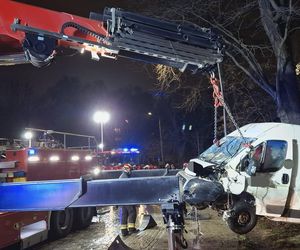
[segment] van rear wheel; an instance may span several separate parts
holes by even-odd
[[[230,229],[234,232],[238,234],[245,234],[251,231],[255,226],[257,222],[257,219],[255,207],[251,206],[249,203],[243,202],[240,202],[236,203],[233,209],[232,214],[227,220],[227,223]]]
[[[67,208],[67,209],[60,211],[54,211],[51,213],[50,224],[50,228],[49,235],[51,239],[56,239],[64,237],[68,235],[72,229],[74,217],[74,213],[72,208]]]

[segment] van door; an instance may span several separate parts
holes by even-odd
[[[261,215],[276,217],[280,217],[283,213],[286,203],[288,195],[292,169],[286,160],[288,142],[281,140],[270,140],[258,146],[254,149],[249,166],[250,168],[251,164],[255,164],[255,174],[249,178],[247,192],[253,194],[256,199],[256,214]]]

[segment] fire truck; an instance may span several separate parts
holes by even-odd
[[[178,249],[184,244],[183,231],[184,226],[182,197],[180,191],[178,177],[163,170],[137,171],[136,178],[113,180],[117,177],[116,172],[104,174],[105,179],[92,180],[81,177],[92,163],[86,161],[91,151],[79,149],[30,147],[31,148],[7,149],[1,167],[1,178],[6,182],[0,184],[0,233],[0,248],[15,243],[25,248],[46,238],[49,230],[49,236],[62,237],[69,233],[73,225],[81,229],[89,225],[94,206],[142,204],[160,204],[168,228],[170,249]],[[182,72],[186,70],[211,72],[223,58],[221,39],[213,30],[184,22],[179,23],[163,21],[114,8],[105,8],[102,14],[91,12],[89,18],[49,10],[8,0],[1,0],[0,15],[0,65],[12,65],[30,63],[35,67],[49,66],[55,57],[67,54],[72,50],[79,53],[90,52],[92,59],[98,60],[102,57],[114,59],[123,57],[154,64],[161,64],[180,69]],[[129,192],[119,192],[125,189]]]
[[[91,136],[60,132],[51,130],[33,129],[34,128],[26,129],[28,135],[34,133],[36,138],[27,140],[15,140],[1,139],[1,146],[0,175],[1,182],[16,182],[48,180],[73,179],[84,175],[91,174],[97,169],[97,162],[94,144],[96,144],[95,137]],[[82,208],[73,208],[60,211],[28,212],[16,212],[0,213],[0,248],[12,245],[20,245],[21,248],[26,248],[46,239],[49,237],[54,239],[66,236],[73,229],[83,229],[89,226],[96,211],[94,207],[86,207]],[[71,146],[67,141],[73,142],[77,140],[81,142],[86,140],[86,144],[82,146]],[[58,141],[57,136],[63,138],[63,144]]]
[[[129,164],[132,166],[133,170],[150,169],[155,169],[159,168],[155,165],[151,164],[143,164],[141,160],[140,150],[134,147],[127,147],[123,148],[119,148],[106,151],[98,153],[98,161],[101,169],[106,170],[121,170],[124,165],[125,164]]]

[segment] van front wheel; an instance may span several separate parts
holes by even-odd
[[[251,231],[255,226],[257,222],[257,218],[255,209],[256,208],[245,202],[238,202],[234,207],[232,213],[232,215],[227,219],[227,223],[230,229],[234,232],[238,234],[245,234]]]

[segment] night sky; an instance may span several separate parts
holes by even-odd
[[[125,59],[120,58],[116,60],[101,58],[99,62],[91,60],[89,52],[84,55],[80,55],[61,57],[57,57],[54,62],[48,67],[39,69],[30,64],[26,65],[21,65],[0,67],[0,72],[2,85],[9,82],[29,82],[33,87],[31,92],[33,96],[38,96],[45,95],[49,89],[55,85],[65,77],[75,79],[81,83],[103,82],[108,88],[113,89],[124,88],[124,86],[138,86],[145,90],[153,88],[153,83],[156,81],[149,67],[144,64]],[[101,13],[105,6],[114,6],[128,9],[133,8],[138,1],[52,1],[18,1],[54,10],[66,12],[88,17],[90,11],[97,11]],[[100,108],[99,103],[95,102],[95,107],[89,112],[81,115],[78,109],[79,117],[77,118],[86,120],[86,127],[81,129],[81,131],[95,133],[91,118],[94,111]],[[18,130],[23,128],[19,126],[11,126],[5,122],[0,124],[0,137],[13,136],[18,137]],[[40,122],[36,125],[29,121],[23,125],[28,126],[46,125],[48,130],[51,128],[51,124],[47,124]],[[116,106],[109,102],[105,108],[110,108]],[[20,105],[19,112],[22,113],[22,108]],[[114,122],[114,116],[112,113],[112,122]],[[70,121],[71,124],[80,121]],[[9,98],[15,98],[13,95]],[[109,112],[117,112],[113,110]],[[34,104],[39,106],[39,103]],[[73,129],[70,124],[70,129]],[[35,120],[38,120],[35,116]]]

